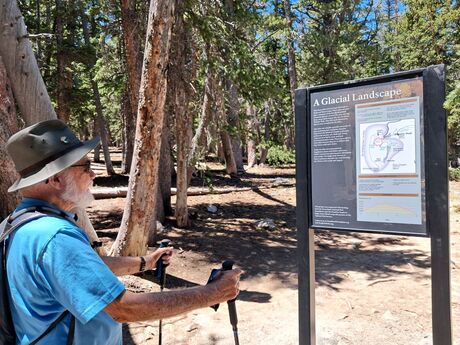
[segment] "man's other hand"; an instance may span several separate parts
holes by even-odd
[[[160,248],[156,249],[153,253],[149,254],[144,257],[146,261],[146,265],[145,269],[148,270],[152,270],[156,268],[157,263],[160,258],[162,259],[164,265],[166,265],[166,266],[170,264],[173,253],[173,247],[166,247],[164,248]]]

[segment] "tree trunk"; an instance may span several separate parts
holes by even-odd
[[[156,194],[157,190],[162,127],[165,109],[165,102],[167,87],[167,72],[171,34],[171,29],[174,19],[174,1],[162,0],[152,0],[150,4],[149,20],[139,99],[139,105],[137,118],[135,146],[127,199],[120,230],[112,249],[115,254],[136,256],[145,254],[151,223],[156,220],[152,217],[155,209],[157,198]]]
[[[214,101],[212,94],[213,85],[213,72],[207,63],[206,68],[206,78],[204,84],[204,92],[199,123],[192,141],[189,156],[187,172],[188,176],[187,180],[189,185],[195,168],[196,163],[200,157],[204,155],[206,148],[206,129],[212,116],[212,105]],[[207,60],[209,56],[208,52],[210,48],[207,44],[204,51]]]
[[[232,139],[232,145],[233,155],[235,160],[235,164],[237,169],[237,173],[240,174],[244,173],[243,155],[241,137],[239,131],[237,131],[231,139]]]
[[[0,163],[2,167],[2,172],[0,175],[0,219],[4,219],[9,213],[13,211],[15,207],[19,202],[20,198],[18,193],[8,193],[7,190],[19,176],[16,171],[13,162],[9,157],[5,149],[8,138],[13,134],[18,131],[18,126],[14,102],[10,83],[1,56],[0,57],[0,116],[2,120],[0,127]]]
[[[129,135],[127,125],[128,118],[132,118],[132,112],[129,95],[128,86],[126,82],[125,88],[123,92],[121,108],[122,120],[122,157],[121,170],[121,174],[125,174],[130,171],[130,167],[127,167],[128,162],[128,158],[126,157],[129,144],[128,139]],[[131,162],[132,160],[132,151],[131,153]],[[132,129],[131,132],[135,132]]]
[[[268,145],[270,138],[270,105],[268,100],[265,104],[264,109],[265,113],[264,124],[264,138],[263,142],[264,144],[262,150],[261,148],[260,160],[260,164],[265,164],[267,158],[268,152]]]
[[[160,221],[160,222],[164,222],[166,216],[172,215],[171,198],[171,169],[172,165],[170,143],[169,127],[166,123],[162,132],[162,138],[161,149],[159,181],[158,202],[157,206],[156,219]]]
[[[220,135],[221,137],[223,154],[225,159],[226,169],[227,174],[231,176],[233,176],[237,175],[237,167],[235,162],[233,149],[232,144],[232,140],[230,136],[227,131],[223,130],[221,130]]]
[[[27,38],[27,30],[22,16],[18,8],[16,0],[0,0],[0,23],[2,23],[0,41],[0,55],[2,56],[4,64],[12,86],[14,98],[27,126],[48,118],[56,118],[56,114],[53,107],[44,83],[39,71],[37,63],[30,42]]]
[[[291,98],[291,104],[292,118],[293,124],[292,128],[295,128],[295,90],[297,87],[297,79],[296,62],[294,46],[293,27],[293,22],[291,8],[291,4],[289,0],[284,0],[284,6],[285,18],[287,22],[288,26],[287,46],[288,50],[288,68],[289,82]],[[289,148],[293,149],[295,145],[294,135],[294,131],[292,129],[288,131],[286,143]]]
[[[164,124],[161,139],[161,146],[159,168],[157,187],[157,200],[155,205],[155,209],[150,227],[148,242],[148,247],[156,246],[158,241],[157,236],[157,231],[156,220],[163,224],[167,216],[172,215],[171,198],[171,170],[172,162],[170,152],[170,148],[169,123],[168,118],[165,113]]]
[[[258,123],[256,115],[256,110],[254,106],[248,106],[247,110],[248,126],[248,140],[247,138],[248,146],[248,154],[247,167],[250,168],[257,164],[257,157],[256,152],[257,142],[256,140],[258,132]]]
[[[140,51],[140,34],[139,32],[140,22],[136,8],[136,0],[121,0],[121,19],[123,34],[124,50],[128,80],[128,87],[129,101],[131,108],[131,116],[125,116],[125,145],[122,166],[122,173],[129,173],[130,171],[134,146],[134,138],[138,105],[140,82],[142,70],[142,63]]]
[[[27,38],[27,31],[21,14],[18,8],[16,0],[0,0],[0,23],[3,23],[0,41],[0,55],[3,59],[6,71],[12,86],[14,96],[23,120],[27,126],[44,120],[57,118],[56,114],[53,107],[38,67],[30,42]],[[82,227],[90,237],[95,236],[95,231],[90,222],[86,212],[82,212],[87,221],[85,227]],[[16,196],[10,193],[7,198]],[[9,26],[4,24],[9,22]]]
[[[56,41],[56,52],[57,74],[56,90],[57,110],[56,108],[57,117],[63,121],[68,122],[70,115],[70,104],[72,93],[72,76],[68,69],[69,62],[64,42],[64,22],[66,19],[66,12],[65,8],[71,4],[66,1],[65,6],[61,0],[55,0],[56,10],[55,25]]]
[[[240,173],[244,172],[243,159],[242,155],[241,140],[238,125],[239,120],[238,115],[238,93],[237,86],[231,80],[227,79],[225,84],[228,96],[228,100],[226,110],[227,121],[228,125],[232,128],[233,133],[231,134],[227,132],[231,138],[231,145],[233,152],[234,161],[236,166],[236,173]]]
[[[109,146],[109,137],[107,128],[107,124],[103,114],[103,109],[101,101],[100,96],[98,85],[94,77],[93,69],[95,65],[96,56],[87,62],[87,67],[93,93],[96,111],[96,127],[101,138],[101,141],[106,169],[108,175],[114,175],[115,173],[112,163],[110,155]],[[81,2],[79,2],[81,19],[82,19],[82,24],[85,42],[88,47],[91,45],[89,32],[88,25],[88,20],[85,13]]]
[[[99,144],[93,151],[93,161],[97,163],[101,163],[100,153],[101,151],[101,145]],[[98,130],[97,119],[93,119],[92,124],[92,133],[93,137],[98,135]]]
[[[174,41],[174,58],[170,70],[174,79],[175,95],[176,134],[177,154],[177,166],[176,189],[177,187],[175,214],[176,222],[178,227],[186,227],[189,225],[187,203],[188,175],[187,176],[188,158],[192,136],[191,130],[192,124],[192,118],[188,108],[188,102],[190,93],[189,86],[191,79],[191,72],[190,68],[187,64],[191,54],[187,47],[190,43],[190,35],[186,33],[191,29],[186,27],[183,18],[184,3],[180,0],[177,6]]]
[[[225,129],[221,127],[219,132],[222,146],[222,150],[221,152],[224,158],[226,167],[226,172],[231,176],[237,175],[237,168],[234,157],[232,143],[231,138],[229,134]],[[215,95],[216,106],[218,115],[217,116],[217,120],[221,123],[226,121],[226,112],[225,99],[222,88],[223,86],[220,82],[220,85],[216,85],[214,96]]]

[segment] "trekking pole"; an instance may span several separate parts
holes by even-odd
[[[233,330],[235,345],[239,345],[238,331],[237,326],[238,321],[236,307],[235,302],[236,298],[232,300],[227,301],[229,313],[230,321]],[[223,262],[222,269],[213,269],[207,283],[211,283],[217,276],[220,271],[232,270],[234,262],[229,260]],[[216,311],[218,310],[219,304],[210,306]]]
[[[166,266],[168,266],[163,264],[162,257],[166,254],[163,254],[157,262],[156,271],[156,276],[159,280],[160,284],[160,291],[162,292],[164,288],[166,280]],[[169,239],[163,239],[163,240],[159,242],[160,246],[160,248],[164,248],[170,246],[171,242]],[[159,345],[162,345],[162,321],[160,318],[159,323]]]
[[[238,331],[237,326],[238,321],[236,307],[235,303],[236,299],[235,297],[235,299],[228,301],[227,301],[230,320],[230,322],[232,326],[234,337],[235,345],[239,345]],[[222,270],[224,271],[228,270],[232,270],[234,262],[230,260],[226,260],[222,265]]]

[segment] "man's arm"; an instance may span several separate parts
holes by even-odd
[[[140,268],[141,261],[140,257],[119,257],[103,256],[101,257],[104,262],[116,276],[120,276],[125,275],[138,273]],[[155,268],[158,260],[162,257],[164,264],[168,265],[170,262],[172,254],[172,247],[166,248],[159,248],[152,253],[144,256],[146,262],[145,266],[145,270],[151,270]]]
[[[119,322],[130,322],[151,320],[168,318],[200,308],[208,307],[212,305],[230,300],[236,297],[239,291],[239,278],[241,274],[241,270],[235,268],[234,270],[222,272],[218,278],[212,283],[208,285],[172,291],[152,293],[134,293],[127,291],[124,292],[110,304],[104,310],[115,320]]]

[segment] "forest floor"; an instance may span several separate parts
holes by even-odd
[[[232,259],[245,271],[240,285],[241,291],[237,301],[239,337],[241,345],[279,344],[283,345],[298,344],[297,268],[295,216],[295,167],[278,168],[254,167],[237,179],[224,175],[222,166],[214,163],[209,165],[215,189],[245,189],[223,194],[212,194],[188,197],[190,208],[194,224],[188,229],[176,228],[172,219],[167,220],[158,237],[173,239],[175,250],[173,262],[167,270],[166,290],[205,284],[212,268],[219,268],[223,260]],[[349,234],[323,231],[316,234],[316,336],[318,345],[372,344],[431,345],[430,248],[429,239],[423,238],[355,233]],[[221,305],[217,313],[209,307],[163,321],[163,345],[232,345],[234,341],[226,305]],[[452,278],[452,320],[455,345],[460,345],[460,183],[450,183],[450,203]],[[93,224],[107,246],[113,241],[124,209],[124,198],[95,200],[89,211]],[[124,324],[124,344],[158,344],[158,321]],[[160,290],[152,275],[147,273],[142,276],[129,276],[122,278],[128,289],[137,292]],[[100,176],[95,182],[100,185],[111,186],[127,185],[127,177],[111,178]],[[269,218],[274,221],[274,229],[258,228],[257,222]],[[208,190],[199,178],[192,182],[193,189]],[[207,207],[212,204],[217,207],[217,212],[211,213]]]

